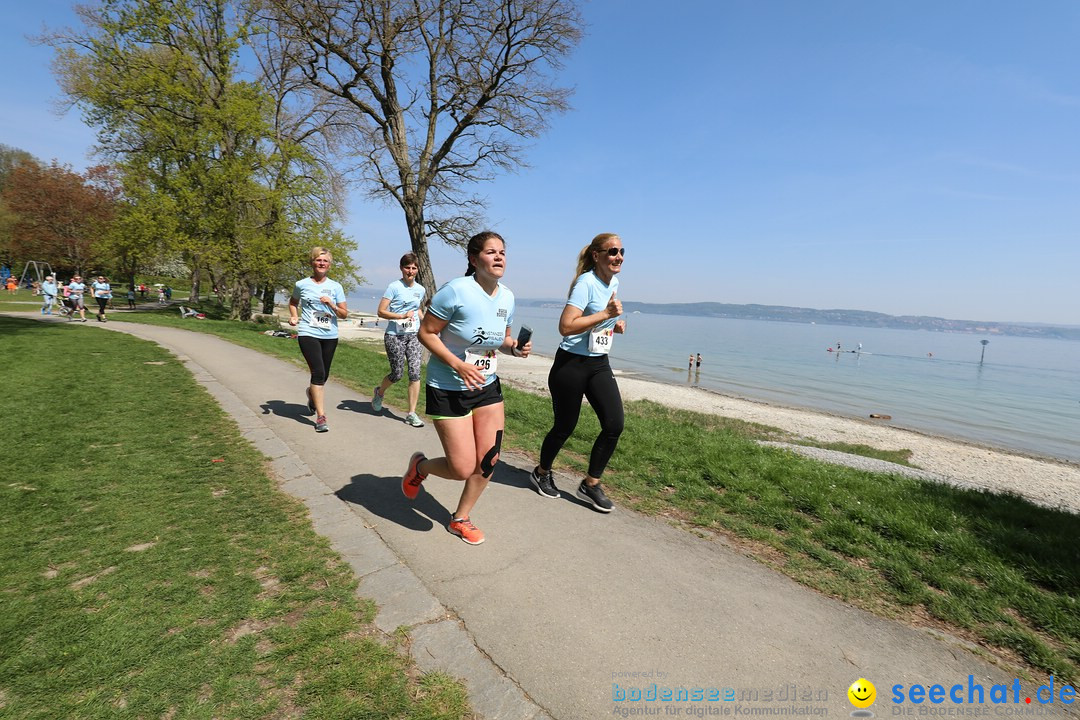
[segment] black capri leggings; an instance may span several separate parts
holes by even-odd
[[[331,365],[338,342],[338,338],[318,338],[307,336],[299,336],[298,339],[301,352],[309,367],[311,374],[310,385],[323,386],[328,378]]]
[[[554,424],[546,436],[541,447],[540,467],[551,468],[555,458],[574,430],[578,421],[583,397],[588,399],[601,424],[601,431],[591,450],[588,472],[589,477],[600,479],[616,447],[624,426],[623,402],[606,354],[595,357],[571,353],[560,348],[557,352],[547,380],[553,404]]]

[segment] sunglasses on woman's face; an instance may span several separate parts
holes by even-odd
[[[606,254],[610,257],[625,256],[625,248],[621,247],[614,247],[606,249]]]

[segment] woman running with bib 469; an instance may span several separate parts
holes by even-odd
[[[588,399],[601,424],[601,430],[592,447],[587,474],[577,489],[577,496],[602,512],[610,512],[614,507],[600,486],[600,479],[616,447],[624,426],[624,414],[620,391],[610,366],[608,357],[615,334],[625,332],[625,322],[618,319],[622,312],[621,302],[617,298],[618,280],[625,254],[621,240],[616,234],[602,233],[580,252],[575,279],[559,321],[559,331],[563,338],[549,373],[548,384],[553,404],[554,424],[542,443],[539,465],[532,472],[531,481],[541,495],[551,498],[560,497],[551,469],[557,455],[574,430],[579,419],[583,397]]]
[[[467,249],[469,267],[465,276],[450,281],[436,292],[419,328],[419,341],[432,353],[427,368],[426,413],[432,418],[446,457],[429,459],[421,452],[414,453],[401,483],[406,498],[415,499],[428,474],[464,482],[464,488],[447,530],[473,545],[483,543],[485,534],[470,521],[470,512],[488,484],[500,452],[505,421],[501,385],[497,375],[498,351],[527,358],[531,349],[531,341],[517,349],[517,340],[511,336],[515,304],[513,293],[501,283],[506,263],[505,241],[498,234],[488,231],[471,237]]]

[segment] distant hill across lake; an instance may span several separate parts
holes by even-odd
[[[848,326],[892,328],[989,335],[1005,335],[1073,340],[1080,340],[1080,326],[1065,326],[1044,324],[957,320],[926,316],[895,316],[876,312],[840,309],[819,309],[752,304],[731,304],[711,302],[691,303],[648,303],[623,301],[623,308],[626,313],[691,316]],[[566,301],[557,299],[520,299],[516,300],[521,305],[562,308]]]

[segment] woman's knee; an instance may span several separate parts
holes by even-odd
[[[601,433],[606,437],[613,439],[618,439],[624,431],[624,418],[621,413],[616,417],[612,417],[606,418],[601,424]]]
[[[448,458],[448,468],[452,475],[452,479],[460,481],[464,481],[477,472],[477,464],[474,458]]]

